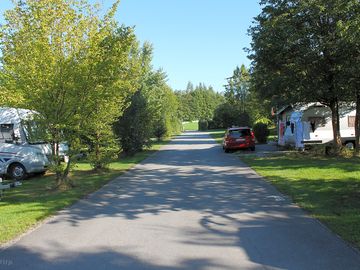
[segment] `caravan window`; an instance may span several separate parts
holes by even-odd
[[[355,116],[348,116],[348,127],[355,127]]]
[[[0,142],[11,143],[13,143],[15,138],[14,137],[14,125],[12,124],[0,124]]]

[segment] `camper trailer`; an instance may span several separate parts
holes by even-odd
[[[333,135],[331,111],[328,107],[319,103],[311,103],[301,106],[288,106],[278,111],[278,145],[293,145],[297,148],[303,148],[307,145],[316,144],[325,144],[333,141]],[[340,119],[340,133],[343,144],[350,148],[355,147],[355,110],[351,103],[340,107],[339,113]]]
[[[45,172],[50,164],[49,157],[51,154],[51,149],[48,143],[38,141],[30,141],[26,128],[23,124],[23,121],[30,120],[31,116],[36,113],[32,111],[23,109],[7,108],[0,108],[0,175],[7,175],[15,180],[22,180],[29,174]]]

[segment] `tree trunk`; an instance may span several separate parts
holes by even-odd
[[[66,166],[65,170],[63,174],[63,178],[62,176],[64,182],[67,182],[67,184],[71,184],[69,185],[74,186],[72,182],[70,180],[69,182],[68,176],[70,171],[71,165],[71,159],[69,155],[69,159]]]
[[[95,138],[95,158],[94,167],[95,171],[101,170],[102,169],[102,165],[100,159],[101,159],[100,154],[100,135],[98,131],[96,131]]]
[[[63,182],[63,175],[62,175],[60,167],[61,163],[59,155],[59,142],[55,142],[55,148],[54,146],[55,151],[55,155],[53,155],[54,159],[55,165],[56,178],[57,186],[61,186]]]
[[[359,156],[360,152],[360,88],[358,91],[357,89],[356,100],[356,108],[355,125],[355,155]]]
[[[335,153],[337,154],[339,153],[342,146],[342,144],[340,132],[339,110],[339,106],[338,101],[337,99],[330,103],[330,107],[332,115],[332,121],[333,133],[334,143]]]

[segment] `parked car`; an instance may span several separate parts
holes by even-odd
[[[245,149],[249,149],[253,151],[255,150],[255,137],[253,131],[248,127],[233,127],[227,129],[223,140],[223,148],[226,153],[232,150]]]

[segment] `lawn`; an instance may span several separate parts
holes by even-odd
[[[216,142],[220,144],[222,143],[225,131],[225,129],[220,129],[218,130],[209,130],[210,135],[214,138]]]
[[[190,122],[184,122],[183,125],[183,130],[186,131],[197,131],[198,129],[198,121],[194,121]]]
[[[122,159],[118,161],[111,163],[109,171],[99,173],[92,172],[90,165],[86,163],[82,163],[77,166],[72,173],[72,178],[77,186],[73,188],[65,191],[53,190],[54,178],[52,175],[36,178],[31,178],[23,182],[23,186],[6,191],[0,203],[0,244],[5,243],[28,230],[39,222],[52,215],[57,211],[70,205],[90,193],[95,191],[114,178],[146,158],[157,150],[169,141],[156,143],[149,149],[139,153],[132,157]]]
[[[283,193],[291,197],[294,202],[325,224],[336,233],[360,249],[360,158],[345,159],[343,158],[313,157],[308,155],[297,153],[292,153],[285,155],[262,158],[247,156],[241,159],[251,166],[254,170],[267,179]]]

